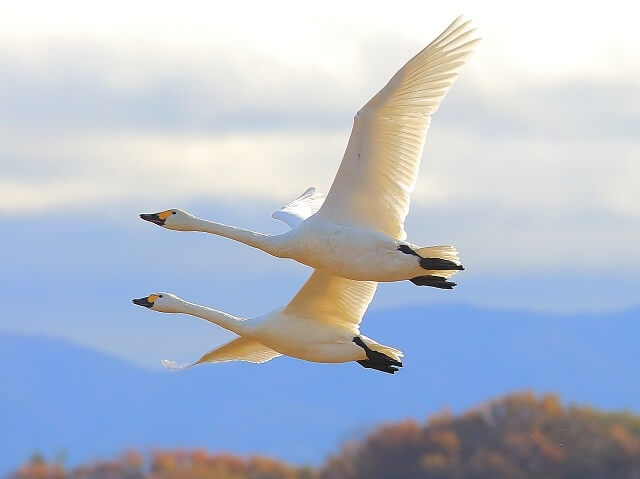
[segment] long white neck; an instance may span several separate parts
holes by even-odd
[[[190,230],[208,233],[232,239],[263,251],[274,256],[281,257],[283,248],[280,240],[280,236],[276,235],[268,235],[241,228],[218,223],[193,216],[190,220]]]
[[[226,313],[210,308],[185,301],[180,311],[180,312],[201,318],[211,322],[227,330],[231,331],[240,336],[244,336],[252,332],[252,321],[241,319]]]

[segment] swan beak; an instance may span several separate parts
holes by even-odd
[[[154,214],[141,214],[139,215],[141,219],[151,222],[160,226],[164,226],[165,221],[166,217],[162,219],[160,215],[161,214],[158,213]]]
[[[133,304],[146,307],[149,308],[153,307],[154,302],[156,298],[155,294],[151,296],[132,300]]]

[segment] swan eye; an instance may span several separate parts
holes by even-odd
[[[160,294],[158,297],[161,298],[164,296]]]
[[[176,213],[176,211],[172,211],[172,214],[175,215]]]

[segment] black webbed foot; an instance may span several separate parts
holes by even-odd
[[[429,286],[441,289],[452,289],[457,284],[454,282],[450,282],[445,278],[440,276],[428,275],[420,276],[410,279],[412,283],[418,286]]]
[[[402,362],[394,359],[380,352],[375,351],[368,347],[360,337],[358,336],[353,338],[353,342],[364,349],[367,356],[367,360],[361,360],[357,361],[361,366],[382,371],[388,373],[393,374],[403,366]]]

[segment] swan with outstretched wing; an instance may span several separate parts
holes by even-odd
[[[414,284],[450,289],[456,284],[447,279],[463,268],[455,248],[451,246],[420,247],[407,241],[404,225],[417,176],[427,131],[433,114],[457,77],[459,71],[479,41],[470,22],[459,17],[432,42],[403,66],[391,79],[355,116],[353,129],[340,167],[326,198],[312,188],[273,215],[284,221],[293,229],[281,235],[267,235],[198,218],[181,210],[174,209],[152,214],[142,214],[142,218],[169,229],[184,231],[200,231],[234,239],[278,257],[285,257],[344,278],[380,282],[411,280]]]
[[[250,319],[243,319],[209,308],[188,302],[170,293],[156,293],[142,298],[134,299],[132,303],[157,311],[169,313],[182,313],[202,318],[234,333],[239,337],[207,353],[193,363],[183,364],[162,360],[163,365],[170,369],[182,369],[207,362],[243,361],[262,363],[281,355],[285,355],[308,361],[326,363],[358,362],[361,366],[393,374],[402,366],[402,352],[394,348],[382,345],[360,333],[359,328],[362,318],[375,293],[377,283],[368,281],[356,281],[335,276],[325,271],[316,270],[288,305],[265,315]]]

